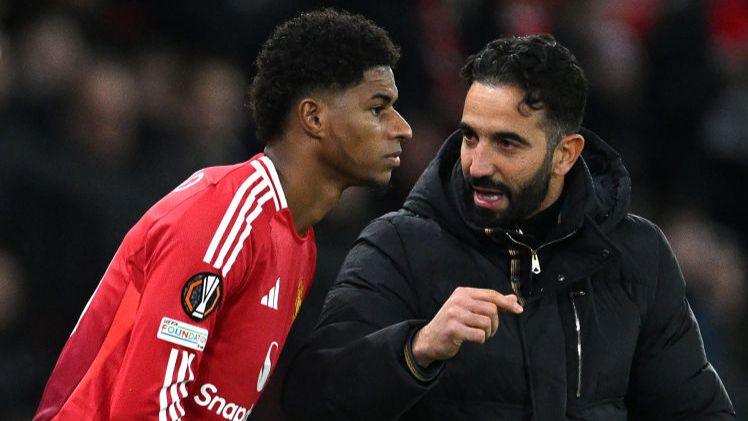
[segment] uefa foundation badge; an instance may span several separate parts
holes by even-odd
[[[165,341],[199,351],[203,351],[208,339],[208,330],[166,317],[162,318],[157,334],[157,338]]]

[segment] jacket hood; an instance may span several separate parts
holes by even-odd
[[[626,216],[629,208],[630,194],[630,177],[619,154],[598,136],[589,130],[582,128],[580,132],[585,139],[585,145],[581,156],[566,177],[565,186],[564,202],[561,207],[562,229],[570,231],[579,228],[587,220],[593,220],[601,232],[607,232]],[[497,228],[477,225],[464,210],[461,196],[455,187],[464,182],[460,163],[461,133],[457,131],[448,137],[435,157],[421,176],[405,201],[404,208],[419,215],[436,220],[446,229],[456,236],[473,244],[479,241],[485,228]]]

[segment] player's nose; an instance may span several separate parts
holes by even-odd
[[[402,115],[395,109],[395,118],[393,123],[391,127],[391,138],[396,139],[402,143],[411,139],[412,139],[412,128]]]

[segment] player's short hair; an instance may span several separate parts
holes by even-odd
[[[493,86],[506,85],[516,86],[524,90],[525,94],[523,102],[532,109],[537,110],[544,109],[547,123],[545,127],[549,142],[549,147],[555,147],[562,136],[578,132],[584,115],[588,86],[584,72],[574,55],[550,34],[535,34],[524,36],[514,36],[497,39],[488,43],[480,52],[469,57],[461,72],[462,77],[470,84],[477,82]]]
[[[400,57],[400,48],[394,45],[386,31],[365,17],[334,9],[323,9],[302,14],[278,26],[263,46],[256,60],[256,74],[253,79],[249,94],[249,107],[256,126],[258,139],[270,142],[285,130],[288,114],[295,101],[315,91],[347,89],[361,82],[365,71],[376,66],[395,66]]]

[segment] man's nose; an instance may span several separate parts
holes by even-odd
[[[395,120],[391,128],[392,132],[392,138],[397,139],[401,142],[409,141],[413,136],[411,127],[409,124],[399,112],[395,110]]]
[[[470,163],[469,172],[472,177],[477,178],[487,176],[492,176],[494,171],[494,166],[491,157],[491,153],[490,149],[485,141],[479,140],[476,146],[472,150],[472,159]]]

